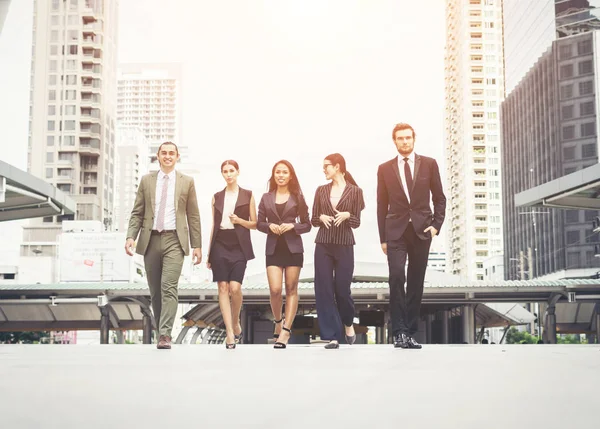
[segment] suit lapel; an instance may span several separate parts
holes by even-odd
[[[224,207],[224,203],[225,189],[222,191],[218,192],[215,196],[215,204],[214,206],[217,211],[219,211],[222,215]]]
[[[265,202],[268,210],[275,214],[276,218],[277,217],[280,221],[281,219],[277,211],[275,203],[276,201],[275,191],[274,191],[267,193],[267,197]]]
[[[392,170],[393,170],[396,177],[402,194],[406,199],[408,202],[408,197],[405,192],[404,189],[400,175],[398,164],[399,159],[397,157],[392,160]],[[414,178],[413,180],[413,185],[414,183]]]
[[[156,205],[155,204],[155,197],[156,193],[157,181],[158,172],[153,172],[150,176],[150,185],[149,190],[150,188],[150,201],[153,214],[154,213]]]
[[[183,184],[183,180],[181,173],[176,172],[175,177],[176,175],[175,192],[175,196],[174,194],[175,202],[174,200],[175,211],[177,214],[178,204],[179,198],[182,192]]]
[[[238,196],[235,205],[235,207],[234,212],[240,205],[250,204],[250,200],[249,196],[250,196],[245,190],[240,187],[238,187]]]
[[[418,176],[419,168],[421,162],[421,158],[419,155],[415,154],[415,163],[413,179],[411,188],[409,192],[410,192],[411,196]]]
[[[291,210],[297,206],[297,202],[295,197],[291,194],[287,201],[282,214],[281,218],[285,218],[285,215]]]

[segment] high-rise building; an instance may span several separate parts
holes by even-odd
[[[159,145],[166,141],[172,141],[178,145],[182,162],[189,162],[187,148],[181,140],[181,108],[182,104],[181,89],[181,66],[177,64],[121,64],[119,68],[117,118],[119,125],[128,128],[133,127],[142,130],[149,144],[149,155],[151,163],[156,163],[156,155]]]
[[[592,31],[600,28],[600,0],[504,0],[503,4],[504,26],[505,85],[507,96],[514,89],[545,51],[550,49],[554,40]]]
[[[113,216],[116,107],[116,73],[118,0],[50,0],[34,2],[33,51],[31,64],[30,123],[28,149],[28,170],[70,195],[78,203],[75,219],[100,221],[107,224]],[[53,254],[62,216],[34,219],[24,232],[24,243],[21,250],[22,256],[30,256],[31,251],[42,249],[41,255],[46,255],[45,249],[37,244],[43,242],[50,246],[48,252]]]
[[[501,106],[505,235],[504,270],[507,279],[538,277],[554,277],[585,276],[597,271],[600,261],[594,257],[594,245],[598,236],[592,233],[596,211],[572,210],[545,208],[515,208],[514,195],[597,163],[598,159],[599,132],[597,114],[600,102],[596,94],[600,83],[600,75],[595,65],[599,62],[600,31],[593,30],[600,27],[600,1],[577,0],[553,1],[525,1],[505,0],[505,28],[530,28],[530,31],[505,32],[505,58],[507,77],[513,87]]]
[[[504,92],[503,75],[502,4],[500,0],[446,0],[446,8],[445,101],[445,140],[447,193],[449,200],[447,211],[447,271],[475,280],[484,280],[484,263],[488,257],[502,253],[503,248],[500,155],[500,141],[499,110]]]
[[[146,138],[139,128],[126,128],[118,127],[117,132],[117,148],[115,202],[115,215],[113,225],[115,231],[124,232],[127,230],[131,212],[134,204],[138,186],[143,175],[147,173],[149,161],[148,156],[148,143]]]
[[[7,15],[9,6],[11,0],[0,0],[0,34],[2,31],[3,26]]]

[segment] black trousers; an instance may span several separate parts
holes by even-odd
[[[387,255],[389,270],[390,307],[393,335],[404,333],[412,336],[417,332],[424,284],[424,279],[427,266],[431,238],[422,241],[417,235],[411,222],[399,240],[389,241],[387,245]],[[405,274],[405,268],[408,256],[408,268]]]
[[[354,246],[350,245],[322,244],[318,242],[315,246],[314,258],[315,274],[314,284],[317,313],[321,339],[342,341],[346,332],[341,325],[352,326],[355,312],[353,300],[351,296],[351,285],[354,267]]]

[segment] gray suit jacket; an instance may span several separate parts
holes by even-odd
[[[194,182],[193,178],[176,171],[175,198],[176,232],[185,255],[189,255],[190,244],[194,248],[201,248],[201,235],[200,216]],[[142,177],[137,193],[135,202],[132,210],[127,233],[127,238],[139,238],[136,245],[136,253],[144,255],[148,246],[154,222],[155,196],[158,172],[152,172]]]
[[[276,244],[279,237],[270,230],[269,224],[273,223],[279,225],[285,223],[290,223],[294,224],[294,229],[283,234],[289,249],[291,253],[303,253],[303,244],[300,235],[311,230],[311,225],[308,211],[308,207],[302,196],[300,196],[300,201],[293,195],[290,196],[286,203],[282,216],[280,217],[277,211],[275,203],[275,190],[264,194],[261,199],[259,206],[257,220],[257,229],[262,232],[268,234],[266,245],[266,255],[272,255],[275,251]]]

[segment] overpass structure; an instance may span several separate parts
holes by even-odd
[[[75,201],[66,194],[39,178],[0,160],[0,222],[5,221],[60,215],[74,215],[77,209]]]
[[[419,339],[425,343],[475,343],[478,329],[498,326],[531,323],[534,318],[520,306],[511,303],[541,303],[544,314],[544,338],[546,343],[556,343],[557,332],[583,332],[600,339],[600,279],[576,279],[549,281],[453,282],[452,277],[440,272],[426,281]],[[65,330],[100,329],[101,343],[108,343],[109,330],[142,329],[145,343],[150,343],[153,324],[148,286],[143,283],[77,283],[62,284],[0,285],[0,331]],[[205,327],[221,325],[217,285],[211,282],[179,284],[179,303],[189,303],[195,306],[183,316],[183,329],[177,341],[194,332],[197,337]],[[268,284],[264,282],[245,282],[243,286],[244,306],[242,313],[242,325],[246,343],[265,343],[272,331]],[[377,328],[377,343],[387,343],[388,333],[384,332],[389,318],[389,290],[386,282],[377,281],[365,282],[356,277],[351,289],[358,315],[366,320],[379,320],[384,322],[369,322]],[[305,281],[299,284],[300,307],[295,331],[296,335],[310,334],[315,313],[314,283]]]

